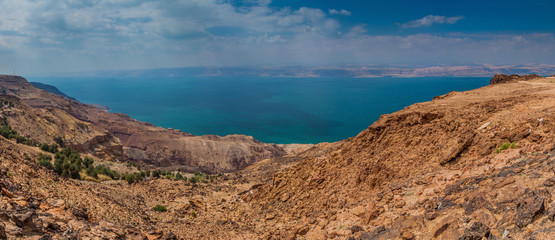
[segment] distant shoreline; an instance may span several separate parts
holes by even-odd
[[[105,111],[108,112],[111,110],[110,107],[104,105],[98,104],[89,104],[97,108]]]
[[[161,76],[173,78],[176,77],[275,77],[298,78],[318,78],[339,77],[362,78],[378,78],[385,77],[390,78],[435,77],[490,77],[496,74],[535,74],[544,76],[551,75],[555,70],[555,65],[542,64],[502,65],[476,64],[468,65],[427,65],[415,66],[393,65],[338,65],[316,66],[276,66],[254,67],[221,67],[217,66],[199,67],[164,68],[155,69],[98,71],[63,73],[58,73],[51,76],[60,77],[159,77]],[[46,76],[35,75],[38,77],[48,77]]]

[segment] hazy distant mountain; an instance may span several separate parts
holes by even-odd
[[[555,65],[504,65],[500,66],[476,64],[474,65],[452,65],[430,66],[397,66],[375,65],[354,65],[332,66],[291,66],[269,67],[209,67],[177,68],[138,70],[113,71],[97,73],[78,73],[70,75],[88,76],[103,75],[101,76],[132,77],[138,76],[147,77],[155,77],[166,76],[170,77],[191,76],[246,76],[269,77],[434,77],[447,76],[470,77],[489,77],[496,74],[534,74],[547,76],[552,75],[555,70]]]

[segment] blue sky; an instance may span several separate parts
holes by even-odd
[[[399,27],[394,23],[405,23],[428,15],[449,16],[463,16],[464,20],[447,26],[435,24],[427,29],[416,29],[419,31],[405,31],[405,34],[423,31],[430,33],[461,32],[478,32],[498,33],[511,32],[515,33],[536,32],[555,32],[555,15],[551,12],[555,7],[555,2],[547,0],[532,0],[528,1],[506,0],[501,1],[497,0],[478,1],[474,0],[462,1],[439,1],[421,0],[417,1],[403,0],[375,1],[356,0],[346,1],[312,0],[305,1],[291,0],[273,1],[271,6],[297,8],[305,6],[323,9],[345,9],[353,13],[349,16],[340,19],[347,26],[359,24],[365,24],[375,34],[394,34],[399,32]]]
[[[60,72],[69,72],[199,66],[266,66],[368,64],[387,65],[492,64],[555,64],[555,1],[541,0],[515,1],[430,1],[396,0],[383,1],[355,0],[332,1],[328,0],[167,0],[163,1],[145,0],[0,0],[0,72],[9,73],[14,69],[21,74],[50,74]]]

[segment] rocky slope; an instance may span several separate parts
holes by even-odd
[[[230,172],[240,170],[261,159],[284,155],[285,151],[276,145],[262,143],[248,136],[236,135],[222,137],[213,135],[195,136],[184,132],[156,127],[151,124],[135,120],[123,114],[109,113],[90,105],[83,104],[36,88],[21,77],[2,75],[0,79],[0,90],[7,101],[17,103],[12,107],[3,108],[2,115],[7,117],[11,126],[21,134],[43,143],[53,143],[54,137],[61,137],[66,145],[83,152],[89,152],[101,158],[108,158],[114,160],[140,162],[158,167],[182,168],[191,171],[198,170],[211,173]]]
[[[493,85],[466,92],[454,92],[434,98],[432,102],[418,103],[392,114],[385,115],[356,137],[343,141],[335,151],[318,157],[305,159],[297,165],[274,175],[271,183],[257,188],[242,198],[255,206],[252,215],[268,221],[260,225],[269,238],[284,238],[305,237],[309,239],[321,238],[390,239],[480,239],[485,236],[491,239],[511,238],[516,239],[553,239],[555,235],[555,204],[552,197],[554,193],[555,135],[555,89],[554,78],[537,78]],[[509,144],[500,149],[504,142],[515,143],[511,148]]]
[[[191,183],[166,179],[153,179],[130,184],[120,180],[97,183],[65,179],[42,167],[34,160],[40,150],[0,138],[0,175],[2,191],[0,198],[0,238],[4,232],[9,239],[23,238],[32,239],[45,234],[57,240],[72,237],[87,239],[325,239],[555,239],[555,111],[555,78],[535,78],[495,84],[467,92],[455,92],[435,97],[433,101],[414,104],[396,113],[385,115],[358,135],[340,142],[319,144],[305,150],[290,151],[289,155],[258,161],[239,172],[225,175],[209,183]],[[168,212],[158,212],[151,209],[158,204],[166,206]]]

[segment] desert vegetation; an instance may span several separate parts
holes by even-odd
[[[504,150],[506,150],[510,148],[511,149],[515,149],[516,147],[516,143],[514,142],[507,142],[503,143],[499,148],[497,148],[495,152],[498,153],[499,153]]]
[[[19,135],[16,131],[11,128],[8,123],[7,118],[3,117],[1,124],[0,131],[0,135],[1,135],[6,138],[9,139],[15,140],[17,143],[21,143],[32,146],[36,146],[37,144],[36,142],[32,140]]]
[[[161,205],[157,205],[154,207],[153,208],[154,211],[162,212],[166,212],[167,210],[167,208],[165,206]]]
[[[64,144],[63,140],[60,136],[53,139],[55,143],[50,144],[46,143],[38,143],[30,139],[21,136],[9,125],[6,117],[3,117],[0,123],[0,135],[8,139],[14,140],[19,143],[37,147],[45,153],[40,153],[37,157],[38,163],[63,177],[75,179],[100,181],[105,180],[124,180],[131,184],[142,181],[148,178],[163,178],[175,180],[188,181],[192,183],[206,183],[214,181],[219,175],[207,175],[199,172],[195,172],[193,177],[188,178],[179,171],[176,172],[157,169],[151,170],[142,170],[139,164],[132,162],[127,162],[127,167],[136,168],[136,172],[128,172],[120,173],[103,164],[94,165],[94,159],[88,156],[82,157],[80,153],[67,147],[61,148]],[[2,104],[6,104],[4,100]],[[52,158],[53,153],[54,159]]]

